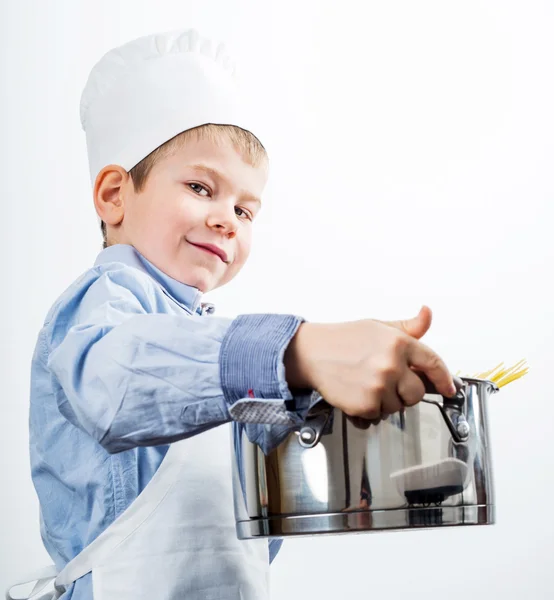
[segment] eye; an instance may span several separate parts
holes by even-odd
[[[198,183],[189,183],[188,186],[197,194],[205,197],[210,195],[210,191],[204,186]]]
[[[253,219],[253,215],[248,211],[247,211],[240,207],[235,207],[235,212],[239,217],[244,218],[251,220]]]

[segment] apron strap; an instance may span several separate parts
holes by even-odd
[[[54,600],[60,596],[55,592],[51,592],[47,595],[37,596],[46,586],[54,581],[58,573],[56,568],[53,564],[33,572],[29,573],[16,583],[11,585],[6,591],[5,596],[6,600],[32,600],[34,597],[37,600]],[[36,581],[36,583],[30,594],[26,596],[13,595],[12,593],[14,589],[20,586],[27,585]]]

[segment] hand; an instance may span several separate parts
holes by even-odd
[[[415,318],[403,321],[387,322],[368,320],[335,324],[303,323],[289,345],[285,354],[285,366],[289,387],[316,389],[328,403],[338,408],[350,416],[371,419],[400,411],[406,406],[414,406],[425,396],[424,384],[415,371],[423,372],[435,385],[438,392],[448,398],[456,393],[452,377],[442,359],[433,351],[418,340],[426,333],[430,326],[432,318],[431,309],[424,307]]]

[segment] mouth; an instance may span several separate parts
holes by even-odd
[[[228,256],[226,252],[217,246],[212,244],[202,244],[194,243],[189,241],[188,243],[202,250],[219,258],[223,262],[227,264],[229,263]]]

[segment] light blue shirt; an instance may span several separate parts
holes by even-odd
[[[156,472],[170,443],[233,420],[236,427],[245,427],[249,438],[266,451],[278,444],[302,418],[310,403],[309,395],[292,396],[285,379],[282,355],[303,319],[289,315],[243,315],[233,320],[204,314],[201,292],[166,276],[130,246],[116,245],[103,250],[93,266],[64,292],[50,310],[38,337],[32,364],[30,414],[30,451],[33,482],[40,502],[41,534],[46,548],[59,570],[90,543],[132,503]],[[92,599],[90,574],[76,582],[63,598]],[[271,561],[277,553],[281,542],[273,539],[270,546]]]

